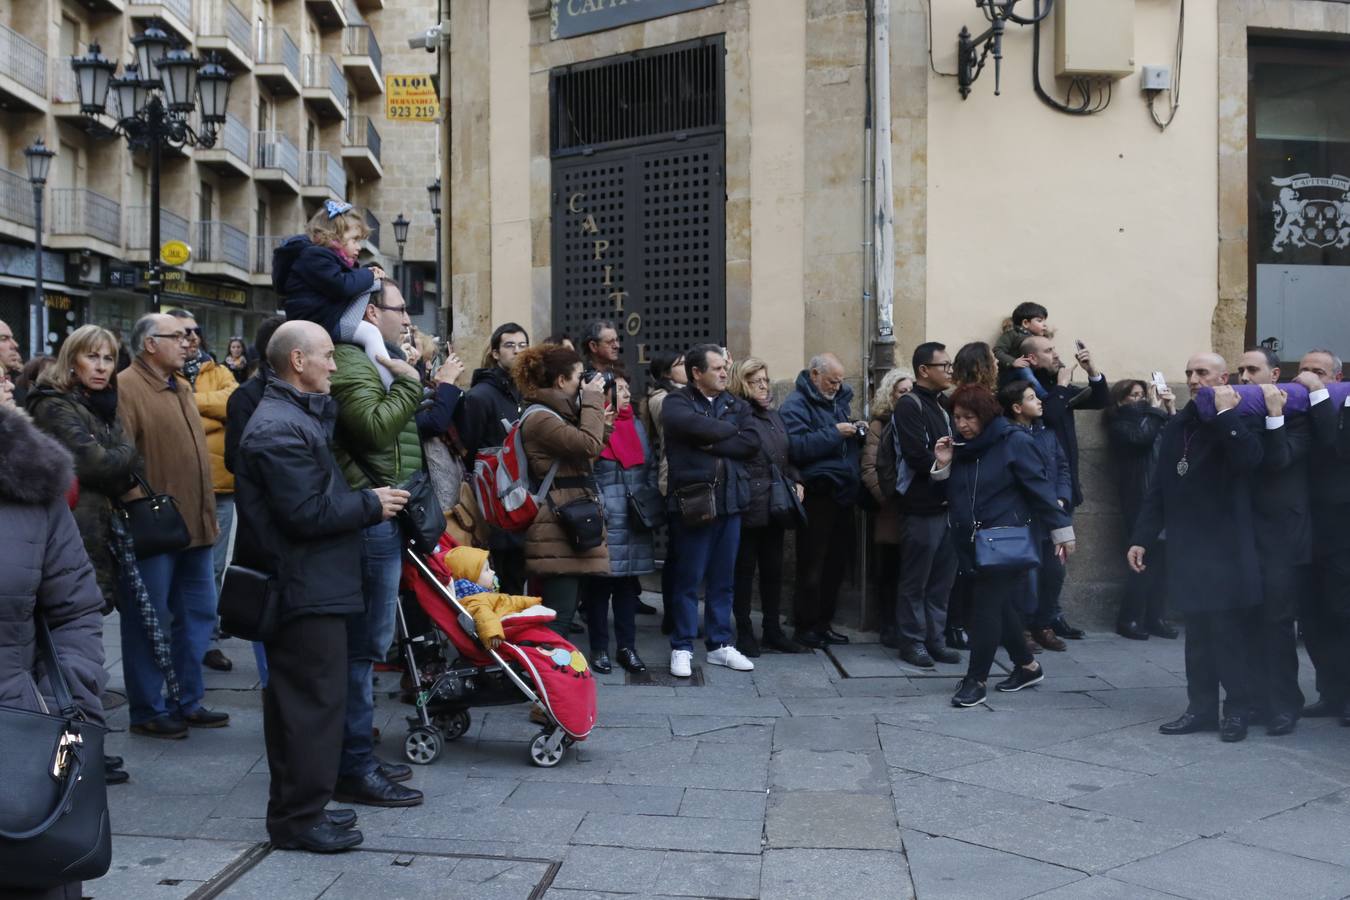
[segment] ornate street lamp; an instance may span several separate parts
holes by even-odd
[[[392,223],[394,229],[395,239],[398,245],[399,255],[399,283],[400,291],[404,294],[405,302],[407,301],[406,274],[406,267],[404,263],[405,246],[411,222],[405,218],[401,211]]]
[[[35,225],[35,270],[33,303],[30,309],[30,356],[42,351],[45,341],[45,327],[43,323],[42,309],[44,304],[43,263],[43,191],[55,152],[46,146],[44,141],[40,136],[24,150],[28,177],[33,190]]]
[[[441,180],[438,176],[427,188],[435,226],[435,252],[436,256],[435,269],[436,296],[438,312],[441,304],[441,298],[445,296],[442,281],[441,195]],[[447,315],[447,322],[451,321]]]

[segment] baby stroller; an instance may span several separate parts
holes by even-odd
[[[399,647],[411,682],[418,715],[408,718],[410,729],[404,744],[405,759],[414,764],[428,765],[439,757],[446,743],[463,735],[470,726],[470,708],[509,705],[528,701],[541,707],[549,722],[529,743],[529,760],[538,767],[553,767],[561,761],[568,746],[587,737],[595,724],[596,692],[594,677],[583,654],[546,626],[556,617],[552,610],[539,606],[501,618],[505,637],[497,650],[479,642],[474,618],[456,598],[451,575],[441,557],[456,544],[443,536],[437,553],[424,557],[405,547],[402,587],[397,615]],[[428,635],[411,636],[402,604],[410,593],[437,628]]]

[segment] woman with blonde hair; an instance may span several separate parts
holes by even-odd
[[[735,364],[729,387],[731,393],[747,401],[752,411],[751,424],[759,439],[760,449],[757,455],[745,463],[750,482],[750,501],[742,515],[740,541],[735,565],[733,607],[736,623],[736,648],[747,657],[760,657],[761,642],[756,639],[751,618],[751,603],[755,574],[758,568],[762,616],[761,627],[764,648],[786,653],[801,653],[806,649],[782,631],[780,618],[785,530],[793,524],[776,517],[770,507],[770,492],[778,477],[786,477],[794,486],[800,501],[804,493],[799,475],[788,459],[789,448],[786,428],[777,410],[773,407],[772,385],[766,363],[761,359],[749,357]]]
[[[879,625],[881,644],[892,649],[899,649],[895,605],[898,593],[900,564],[900,514],[893,484],[883,486],[878,472],[877,461],[882,439],[892,439],[890,425],[895,406],[914,386],[914,374],[906,368],[897,367],[888,371],[877,386],[871,405],[871,419],[861,456],[861,480],[873,507],[871,518],[872,540],[877,550],[877,590],[880,598]]]

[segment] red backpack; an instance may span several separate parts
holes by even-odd
[[[483,448],[477,453],[472,480],[473,491],[485,522],[494,529],[507,532],[524,531],[534,520],[540,506],[546,499],[560,465],[556,460],[543,479],[537,492],[531,492],[528,462],[523,445],[523,424],[532,413],[543,412],[561,419],[557,412],[538,404],[527,407],[517,421],[509,426],[502,446]]]

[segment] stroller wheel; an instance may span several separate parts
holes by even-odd
[[[440,734],[435,728],[418,727],[411,730],[405,740],[404,749],[405,757],[411,764],[426,765],[435,761],[443,751],[444,742]]]
[[[555,767],[562,759],[569,743],[564,739],[555,742],[555,731],[549,730],[543,730],[531,742],[529,748],[530,760],[534,765],[545,768]],[[560,735],[562,729],[558,729],[556,733]]]
[[[454,741],[466,733],[471,723],[470,713],[465,709],[453,712],[441,713],[431,717],[432,723],[444,738],[445,741]]]

